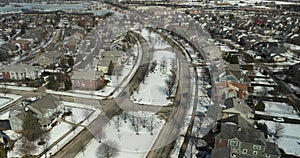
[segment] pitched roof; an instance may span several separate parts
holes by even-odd
[[[239,114],[235,114],[235,115],[229,117],[221,120],[221,123],[226,123],[231,122],[242,128],[252,128],[250,123],[240,116]]]
[[[26,64],[21,63],[19,64],[12,64],[7,66],[2,70],[6,72],[12,71],[15,72],[25,72],[26,70],[28,71],[32,71],[37,70],[37,71],[41,69],[39,68],[41,67],[33,66]]]
[[[115,50],[109,50],[111,51],[107,51],[103,52],[102,56],[107,57],[107,56],[116,57],[120,57],[125,53],[123,51]]]
[[[238,126],[234,125],[225,124],[221,124],[221,133],[216,137],[227,140],[231,139],[236,138],[241,142],[245,143],[249,143],[254,144],[267,146],[267,143],[262,132],[256,129],[252,128],[242,128]]]
[[[29,109],[34,112],[35,110],[43,114],[47,112],[48,109],[56,109],[60,102],[60,100],[52,95],[51,94],[47,94],[47,95],[36,101],[32,103],[28,106]]]
[[[81,79],[92,80],[96,80],[103,76],[105,74],[101,71],[95,71],[95,70],[90,68],[90,69],[85,70],[81,70],[73,71],[72,79]]]
[[[233,108],[242,113],[245,114],[251,113],[253,110],[241,100],[237,98],[227,98],[229,99],[225,99],[224,104],[227,107],[224,109],[228,109]]]
[[[230,84],[240,89],[241,90],[247,91],[248,89],[248,85],[246,84],[238,83],[234,82],[230,82]]]

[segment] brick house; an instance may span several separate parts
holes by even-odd
[[[72,76],[71,78],[73,89],[90,90],[96,90],[100,88],[100,87],[104,85],[104,73],[101,71],[96,71],[92,69],[87,69],[89,70],[80,70],[74,71]]]

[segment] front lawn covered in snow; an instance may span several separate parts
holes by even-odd
[[[268,130],[270,134],[274,134],[276,130],[277,129],[282,128],[282,130],[279,130],[278,134],[279,138],[269,137],[270,141],[276,141],[276,144],[278,144],[279,148],[283,149],[286,154],[291,154],[296,156],[300,156],[300,132],[299,134],[300,129],[300,125],[299,124],[295,124],[281,123],[269,121],[258,121],[261,123],[266,122],[264,123],[268,126]]]
[[[285,117],[293,119],[299,119],[300,121],[300,118],[298,114],[299,113],[295,111],[293,107],[285,103],[277,102],[263,101],[263,102],[265,105],[265,111],[257,111],[254,113],[265,115],[280,117]]]

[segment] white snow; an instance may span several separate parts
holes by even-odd
[[[276,102],[264,101],[265,106],[265,110],[264,112],[260,111],[256,111],[257,114],[267,115],[272,116],[281,117],[285,117],[293,119],[299,119],[300,121],[300,117],[299,117],[297,112],[295,111],[293,107],[288,105],[289,104],[278,102]]]
[[[38,89],[36,88],[31,87],[19,86],[7,85],[7,87],[5,88],[10,89],[16,90],[29,91],[33,91]]]
[[[16,101],[22,97],[22,96],[17,95],[13,94],[6,94],[0,93],[0,109]]]
[[[52,148],[50,150],[47,154],[47,157],[50,157],[49,153],[53,154],[66,144],[72,139],[81,131],[85,128],[82,126],[86,126],[96,118],[101,112],[101,110],[91,105],[82,104],[78,103],[70,102],[63,102],[66,106],[68,108],[72,111],[72,118],[71,120],[71,116],[66,116],[65,120],[72,122],[70,123],[66,122],[62,119],[59,118],[59,122],[58,120],[56,127],[55,125],[48,133],[49,133],[48,147],[49,146],[54,143],[61,138],[64,138],[61,140]],[[13,148],[13,150],[9,152],[9,156],[12,157],[19,157],[21,156],[17,149],[18,148]],[[39,154],[44,150],[44,146],[40,146],[36,145],[38,146],[37,151],[31,154],[35,155]],[[73,125],[71,123],[78,123],[81,125],[76,127],[75,130],[72,130]],[[83,111],[88,111],[89,116],[85,115]],[[20,139],[16,142],[16,144],[20,144]],[[19,137],[12,135],[16,140]],[[45,155],[41,156],[45,158]],[[8,135],[11,137],[11,134]],[[38,140],[35,143],[37,144]]]
[[[281,125],[283,128],[281,135],[276,142],[280,148],[282,148],[285,152],[285,153],[294,155],[299,156],[300,156],[300,145],[297,143],[300,143],[300,132],[299,134],[300,129],[300,125],[298,124],[293,124],[281,123]],[[268,127],[269,131],[274,133],[275,127],[275,122],[269,121],[265,121],[265,122]]]
[[[142,117],[147,117],[148,124],[153,117],[155,127],[153,131],[153,135],[151,135],[147,128],[140,127],[139,135],[136,134],[132,127],[132,123],[127,118],[127,123],[124,123],[124,119],[120,118],[120,131],[118,132],[116,128],[116,124],[117,116],[113,117],[110,121],[105,127],[103,132],[105,133],[105,137],[101,139],[102,142],[109,141],[113,141],[117,142],[119,153],[118,158],[141,158],[145,157],[147,153],[151,148],[164,124],[165,124],[165,121],[160,119],[153,113],[139,111],[141,112],[129,112],[129,115],[133,116],[134,115],[137,119],[137,116]],[[91,158],[96,157],[96,152],[97,148],[100,144],[98,139],[94,138],[85,148],[85,151],[77,154],[76,158]]]
[[[69,96],[80,98],[96,99],[103,99],[103,97],[97,96],[93,94],[95,93],[89,94],[84,94],[78,93],[66,92],[56,91],[50,90],[46,90],[47,93],[54,94]]]
[[[155,38],[151,40],[155,42],[153,46],[155,50],[153,53],[153,57],[152,62],[156,61],[157,63],[156,67],[154,71],[155,72],[149,72],[147,77],[146,75],[144,83],[141,83],[137,91],[135,91],[131,97],[131,98],[135,103],[144,104],[148,104],[152,105],[161,106],[167,105],[172,102],[166,98],[168,98],[166,91],[167,86],[166,81],[171,73],[172,68],[172,64],[176,64],[176,56],[174,51],[173,51],[171,46],[164,41],[163,40],[159,35],[150,33],[150,35],[149,36],[147,32],[142,32],[142,36],[144,34],[148,35],[144,38]],[[167,50],[167,49],[171,49],[172,50]]]

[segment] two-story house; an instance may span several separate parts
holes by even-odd
[[[50,94],[48,94],[40,99],[28,105],[25,110],[21,109],[14,110],[10,112],[9,119],[12,130],[16,131],[20,131],[22,130],[23,120],[25,119],[25,115],[28,110],[30,110],[35,116],[39,121],[43,128],[47,129],[50,128],[53,123],[57,121],[57,118],[61,116],[65,109],[65,107],[63,103],[59,101],[59,99]]]
[[[5,68],[1,70],[2,74],[2,77],[6,79],[19,80],[23,80],[27,78],[31,79],[35,79],[40,78],[42,70],[40,67],[28,65],[26,64],[21,63],[19,64],[15,64],[6,66]]]
[[[71,76],[72,85],[73,89],[90,90],[96,90],[100,88],[100,87],[104,85],[104,81],[105,81],[104,77],[104,73],[101,71],[97,71],[91,68],[87,70],[79,70],[73,71],[72,78]]]
[[[267,142],[266,141],[262,132],[256,129],[252,128],[242,128],[237,125],[233,124],[225,123],[221,125],[221,132],[216,136],[215,141],[215,149],[222,148],[228,148],[230,153],[231,154],[227,154],[231,157],[242,158],[248,158],[246,157],[255,158],[280,158],[281,155],[277,145],[273,143]],[[214,151],[217,152],[217,150]],[[224,150],[219,150],[222,151]]]
[[[248,105],[244,103],[244,101],[238,98],[228,98],[230,99],[225,99],[224,103],[223,114],[224,115],[232,116],[233,115],[238,114],[242,117],[246,119],[249,117],[253,117],[253,109],[251,109]]]

